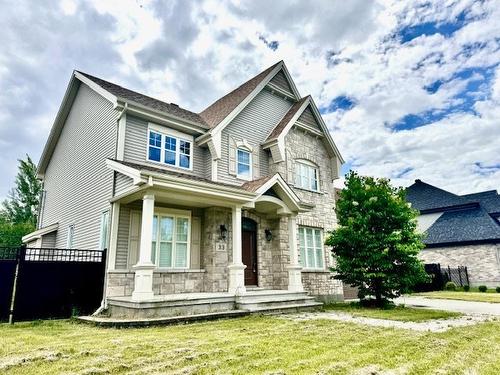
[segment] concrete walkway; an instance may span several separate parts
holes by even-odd
[[[395,304],[404,304],[408,306],[420,307],[448,311],[458,312],[466,314],[485,314],[489,315],[500,316],[500,304],[498,303],[475,302],[469,301],[452,300],[442,299],[434,299],[415,296],[408,296],[406,297],[401,297],[394,300]]]

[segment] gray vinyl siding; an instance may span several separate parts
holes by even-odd
[[[116,114],[112,108],[112,104],[85,85],[81,84],[58,141],[46,171],[44,179],[44,188],[46,192],[42,218],[42,226],[59,223],[55,244],[59,248],[66,247],[68,225],[74,225],[74,236],[73,247],[84,249],[99,249],[101,213],[110,207],[109,200],[112,194],[113,180],[113,172],[106,167],[105,159],[115,157],[116,123]]]
[[[277,74],[272,78],[270,82],[274,84],[288,93],[293,95],[292,89],[289,85],[285,75],[281,69],[278,74]]]
[[[244,181],[239,179],[229,174],[229,136],[231,136],[236,140],[241,140],[245,139],[249,142],[251,146],[259,148],[259,153],[260,175],[265,176],[269,174],[269,152],[262,149],[261,144],[267,137],[271,130],[276,126],[292,105],[292,102],[284,99],[266,90],[262,90],[233,120],[222,132],[222,141],[221,158],[218,165],[218,178],[220,182],[241,185]]]
[[[55,248],[56,246],[57,232],[52,232],[42,236],[42,248]]]
[[[204,159],[208,158],[208,153],[207,149],[202,148],[192,143],[193,151],[193,169],[192,171],[181,168],[177,168],[154,162],[147,161],[147,140],[148,121],[143,120],[133,116],[127,115],[125,138],[124,157],[125,161],[143,164],[148,164],[155,167],[189,174],[193,174],[202,178],[206,177],[205,172],[206,163]]]
[[[117,240],[116,261],[115,265],[116,269],[126,269],[128,261],[128,249],[129,235],[130,217],[130,213],[131,209],[127,206],[121,205],[120,208],[118,229]]]
[[[299,116],[298,121],[311,126],[312,127],[316,129],[321,130],[321,129],[316,120],[310,108],[309,107]]]
[[[133,185],[133,179],[121,173],[117,172],[116,174],[115,185],[115,195],[117,195],[124,191]]]

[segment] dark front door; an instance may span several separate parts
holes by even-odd
[[[257,278],[258,274],[257,265],[257,242],[256,223],[252,220],[247,218],[243,218],[242,227],[242,259],[243,263],[247,266],[245,270],[245,285],[257,285]]]

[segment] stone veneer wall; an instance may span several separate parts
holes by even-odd
[[[160,295],[177,293],[204,292],[205,286],[204,280],[206,273],[204,270],[191,270],[187,271],[177,271],[169,272],[155,271],[153,277],[153,290],[155,294]],[[125,270],[123,271],[114,271],[108,272],[107,279],[107,297],[131,296],[134,288],[134,272]]]
[[[302,201],[314,205],[314,209],[309,212],[298,214],[297,219],[298,225],[322,228],[325,238],[336,225],[337,221],[335,211],[335,192],[333,183],[334,175],[334,160],[330,157],[322,139],[294,126],[285,138],[286,158],[284,162],[274,163],[270,159],[270,173],[273,174],[277,172],[293,187],[295,182],[295,173],[296,159],[305,159],[317,165],[319,169],[319,176],[320,192],[314,192],[297,188],[293,188],[295,192]],[[323,299],[341,299],[343,294],[342,282],[331,278],[332,274],[328,270],[332,262],[329,250],[325,245],[324,258],[325,270],[318,272],[306,271],[301,275],[305,289],[313,295],[319,296]],[[284,230],[287,234],[286,224]]]
[[[432,248],[427,248],[421,251],[420,258],[426,263],[440,263],[442,267],[448,267],[467,266],[469,276],[469,280],[472,286],[485,285],[492,287],[500,286],[500,244],[480,244],[478,245],[469,245],[448,247]]]

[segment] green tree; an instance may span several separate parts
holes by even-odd
[[[36,167],[29,156],[26,154],[26,160],[19,160],[19,164],[18,171],[15,182],[15,188],[11,190],[8,197],[3,203],[0,212],[0,246],[18,246],[22,244],[22,237],[36,229],[37,217],[40,195],[42,188],[41,184],[36,175]]]
[[[26,155],[26,160],[19,160],[18,171],[15,182],[15,188],[11,190],[8,197],[3,203],[3,210],[5,217],[10,224],[30,223],[36,227],[40,194],[42,190],[41,184],[36,175],[36,166],[28,155]]]
[[[334,277],[360,289],[358,295],[362,301],[369,296],[374,296],[376,305],[383,306],[387,301],[409,291],[412,286],[427,279],[422,262],[416,257],[424,246],[421,235],[416,232],[416,219],[418,212],[410,207],[405,198],[405,189],[392,187],[389,180],[360,176],[352,171],[346,176],[345,188],[341,191],[336,209],[339,227],[331,232],[325,243],[331,247],[336,262],[332,270],[338,274]]]

